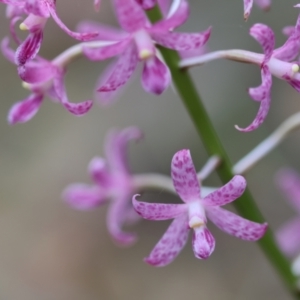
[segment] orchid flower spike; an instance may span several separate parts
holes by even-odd
[[[281,249],[286,255],[290,257],[294,257],[300,253],[300,234],[299,236],[300,228],[300,176],[294,170],[288,169],[284,169],[279,171],[276,177],[277,184],[291,206],[295,210],[297,215],[287,222],[277,230],[276,235],[277,240],[278,244]],[[298,262],[298,276],[300,273],[300,266]]]
[[[58,26],[69,35],[74,38],[81,41],[87,41],[96,37],[98,33],[82,33],[74,32],[67,28],[65,24],[59,18],[56,11],[56,0],[17,0],[19,1],[11,0],[0,0],[0,3],[8,4],[7,9],[7,15],[11,20],[12,26],[13,28],[14,23],[20,19],[23,14],[28,15],[20,25],[20,30],[28,30],[29,34],[24,42],[19,41],[19,46],[15,54],[15,63],[18,65],[24,65],[29,60],[33,59],[38,53],[42,43],[43,37],[43,31],[47,21],[51,16]],[[99,1],[95,1],[95,5],[98,5]]]
[[[54,102],[60,102],[68,111],[77,116],[82,116],[90,110],[93,104],[92,100],[88,100],[78,103],[71,103],[68,99],[64,84],[65,69],[54,62],[51,62],[38,56],[34,59],[27,62],[26,65],[20,66],[18,68],[19,75],[23,81],[23,87],[31,91],[31,95],[23,100],[14,104],[10,110],[8,116],[8,120],[9,124],[23,123],[29,121],[38,111],[45,96],[49,96]],[[9,47],[9,39],[5,38],[1,44],[1,49],[3,54],[10,62],[14,63],[15,52]]]
[[[75,209],[84,210],[91,210],[107,202],[110,202],[107,219],[107,225],[109,233],[116,242],[122,245],[130,245],[135,241],[136,237],[133,233],[127,233],[122,230],[123,225],[127,222],[138,221],[138,216],[133,209],[131,205],[131,197],[136,191],[133,178],[128,169],[126,157],[126,148],[127,144],[130,140],[142,138],[141,131],[135,127],[129,127],[122,130],[110,132],[105,142],[105,151],[106,159],[99,157],[95,157],[90,163],[88,168],[91,178],[94,182],[94,185],[88,185],[80,183],[73,184],[66,188],[63,194],[63,199]]]
[[[160,59],[156,44],[179,51],[197,49],[203,46],[207,41],[210,35],[210,28],[200,33],[179,33],[171,31],[185,22],[189,14],[188,5],[185,0],[181,0],[175,12],[169,17],[151,25],[146,16],[141,6],[134,0],[114,0],[114,6],[119,23],[124,31],[119,31],[115,29],[93,23],[86,22],[79,24],[79,31],[82,32],[91,30],[99,33],[98,38],[107,38],[118,42],[113,45],[100,48],[96,48],[88,47],[84,49],[84,53],[89,60],[96,61],[101,61],[115,56],[119,56],[117,62],[105,73],[105,77],[97,91],[103,93],[113,93],[126,83],[133,73],[137,65],[138,61],[142,61],[144,66],[141,79],[144,90],[157,95],[161,94],[169,85],[171,80],[170,71],[164,62]]]
[[[243,176],[238,175],[234,176],[227,184],[205,196],[201,196],[201,189],[189,150],[184,149],[178,152],[174,155],[171,165],[171,173],[175,190],[185,204],[169,204],[149,203],[137,201],[137,194],[133,198],[133,205],[138,214],[144,218],[150,220],[161,220],[174,219],[167,230],[145,261],[154,266],[165,266],[173,261],[185,245],[187,241],[190,229],[193,229],[193,236],[192,245],[195,257],[199,259],[206,259],[213,253],[215,246],[215,239],[207,227],[207,218],[211,220],[215,225],[225,232],[229,234],[248,241],[255,241],[261,238],[264,234],[267,228],[267,223],[259,224],[242,218],[220,207],[233,201],[240,197],[243,193],[246,187],[246,181]]]
[[[268,11],[270,8],[271,4],[271,0],[243,0],[244,4],[244,19],[246,20],[248,19],[252,9],[253,3],[253,2],[262,9],[266,11]]]

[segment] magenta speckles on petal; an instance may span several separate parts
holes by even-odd
[[[174,186],[176,191],[184,202],[189,202],[194,201],[200,198],[200,185],[198,181],[197,176],[189,150],[185,149],[180,151],[175,154],[172,160],[171,167],[171,173],[173,181]]]
[[[203,199],[203,203],[206,205],[213,206],[222,206],[227,204],[235,200],[240,197],[243,193],[246,187],[246,181],[244,177],[239,175],[236,175],[228,183],[210,194]]]
[[[219,207],[207,207],[207,214],[209,219],[219,228],[223,231],[238,238],[249,241],[256,241],[262,237],[265,233],[267,229],[267,223],[261,224],[250,221],[238,216],[231,212],[223,209]]]
[[[199,259],[207,259],[211,255],[215,248],[215,240],[213,236],[206,226],[202,226],[200,227],[196,227],[193,234],[192,245],[195,257]]]
[[[173,261],[184,247],[186,243],[188,238],[188,234],[189,230],[187,222],[187,216],[184,214],[173,220],[173,221],[167,230],[151,252],[149,256],[143,260],[151,265],[158,267],[162,267],[167,265]]]
[[[165,220],[175,218],[187,211],[187,205],[183,204],[171,204],[151,203],[141,202],[136,200],[136,197],[140,195],[135,195],[132,200],[133,202],[133,206],[137,213],[143,217],[144,219],[153,220]]]

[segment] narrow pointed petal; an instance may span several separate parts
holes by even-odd
[[[190,153],[189,149],[183,149],[185,150],[178,151],[173,157],[171,165],[171,173],[173,181],[174,186],[176,191],[180,197],[184,202],[189,202],[194,201],[200,198],[200,185],[198,181],[197,175]]]
[[[137,0],[135,1],[141,5],[143,9],[147,10],[151,9],[155,6],[156,2],[156,0]]]
[[[98,35],[98,33],[96,32],[81,33],[72,31],[64,24],[58,16],[56,12],[55,5],[53,2],[49,2],[48,4],[50,13],[52,17],[58,26],[71,37],[80,41],[89,41],[95,39]]]
[[[119,88],[125,84],[129,79],[137,66],[138,58],[137,52],[135,46],[132,44],[127,46],[127,48],[124,52],[119,58],[112,73],[106,82],[106,83],[101,86],[98,91],[103,92],[108,92],[117,90]]]
[[[78,103],[73,103],[69,102],[64,85],[64,75],[61,71],[61,74],[58,75],[54,78],[53,83],[55,91],[59,99],[62,104],[68,111],[77,116],[81,116],[87,113],[91,108],[93,104],[93,100],[88,100]]]
[[[298,174],[294,171],[290,169],[284,169],[280,171],[279,171],[276,177],[276,181],[278,186],[279,186],[283,193],[286,197],[286,199],[293,208],[299,213],[300,213],[300,178]]]
[[[289,36],[285,43],[280,47],[274,50],[273,55],[276,58],[285,61],[291,61],[295,59],[299,54],[300,48],[300,15],[299,13],[295,27],[286,27],[284,33],[289,35]]]
[[[29,62],[24,65],[19,66],[18,69],[18,73],[21,79],[25,82],[32,84],[41,83],[47,81],[51,79],[56,75],[58,71],[56,66],[50,63],[46,62],[29,61]]]
[[[233,179],[220,188],[210,194],[203,199],[202,200],[205,205],[212,206],[222,206],[227,204],[235,200],[240,197],[243,193],[246,187],[247,182],[246,181],[244,177],[239,175],[237,175],[232,178]]]
[[[201,47],[206,43],[210,36],[211,30],[211,28],[207,29],[207,30],[200,33],[183,33],[171,32],[153,33],[151,34],[153,38],[156,42],[164,47],[176,50],[177,51],[185,51],[197,49]]]
[[[247,20],[248,20],[250,14],[253,6],[253,0],[243,0],[244,2],[244,19]]]
[[[153,94],[158,95],[162,94],[167,88],[170,84],[171,80],[171,75],[168,67],[161,61],[155,56],[153,58],[149,58],[149,59],[145,61],[142,76],[142,85],[145,91],[146,91]]]
[[[260,239],[265,233],[267,229],[267,223],[261,224],[247,220],[229,211],[223,209],[219,207],[207,207],[206,212],[209,219],[219,228],[223,231],[227,233],[243,240],[252,241],[256,241]]]
[[[171,263],[175,259],[186,244],[188,237],[189,230],[187,218],[187,215],[183,214],[172,221],[171,225],[169,226],[167,230],[159,241],[155,246],[148,257],[145,258],[144,261],[151,265],[158,267],[162,267],[167,265]]]
[[[119,244],[126,246],[133,244],[136,240],[136,236],[134,233],[124,232],[122,228],[127,218],[127,215],[130,209],[128,200],[131,196],[128,194],[123,194],[120,198],[113,200],[113,201],[108,210],[107,219],[107,224],[108,230],[114,240]]]
[[[41,105],[43,99],[43,95],[41,94],[31,94],[29,97],[22,101],[15,103],[10,110],[8,114],[8,123],[12,125],[16,124],[17,123],[24,123],[30,120],[38,111]]]
[[[132,200],[133,206],[137,213],[145,219],[150,220],[166,220],[175,218],[186,212],[187,212],[187,208],[186,204],[170,204],[154,203],[150,203],[138,201],[137,202],[136,197],[141,195],[135,195]]]
[[[128,46],[131,40],[127,39],[120,42],[116,43],[115,44],[99,48],[83,47],[83,52],[86,57],[91,60],[94,61],[104,60],[115,56],[120,54],[124,52]]]
[[[88,167],[88,171],[91,177],[95,183],[104,188],[109,186],[110,182],[110,178],[111,176],[108,168],[107,163],[104,158],[98,157],[94,157],[91,161]]]
[[[117,172],[128,174],[129,172],[127,162],[127,146],[130,140],[137,140],[142,137],[142,133],[140,129],[132,126],[133,127],[128,127],[120,131],[112,130],[107,136],[105,140],[105,155],[107,159],[109,166],[110,164],[111,169]]]
[[[145,27],[146,25],[150,25],[145,14],[142,8],[136,1],[137,0],[114,0],[113,2],[117,17],[120,25],[125,31],[129,32],[133,32]]]
[[[263,24],[257,23],[250,28],[250,34],[262,47],[265,54],[264,63],[265,61],[265,63],[269,61],[272,55],[275,45],[275,39],[274,34],[271,28]]]
[[[206,226],[195,227],[194,230],[192,242],[192,245],[195,257],[199,259],[207,259],[211,255],[215,248],[215,240],[213,236]]]
[[[75,183],[67,187],[64,191],[62,195],[62,197],[67,204],[74,208],[78,210],[90,210],[102,204],[105,199],[104,199],[102,194],[98,187],[79,183]]]
[[[169,17],[154,24],[149,30],[149,32],[159,32],[168,31],[173,29],[183,24],[188,19],[189,15],[189,6],[187,2],[188,1],[182,0],[176,11]]]
[[[107,25],[92,21],[82,21],[76,26],[76,30],[81,33],[93,32],[97,32],[98,34],[96,38],[98,40],[115,41],[119,41],[123,39],[128,36],[128,34],[124,32],[123,32],[117,28]]]
[[[43,37],[43,32],[42,30],[38,30],[34,32],[31,32],[25,40],[17,49],[15,55],[15,62],[18,66],[20,65],[24,65],[27,61],[32,59],[36,56],[40,49],[42,43]]]
[[[300,234],[299,236],[300,228],[300,218],[298,217],[289,221],[276,231],[276,238],[277,242],[281,249],[285,254],[286,255],[292,257],[299,253],[300,247]]]
[[[270,91],[272,83],[272,77],[270,72],[267,66],[265,65],[261,68],[262,83],[259,87],[255,88],[251,88],[249,89],[249,93],[252,98],[257,101],[260,101],[260,106],[257,114],[255,118],[251,124],[247,127],[245,128],[241,128],[238,126],[234,126],[240,131],[245,132],[249,132],[254,130],[258,128],[264,121],[269,111],[270,106],[271,102],[271,94],[270,96],[271,91]]]

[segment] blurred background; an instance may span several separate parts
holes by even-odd
[[[96,104],[88,115],[77,119],[60,106],[46,99],[37,115],[28,123],[9,127],[6,121],[7,113],[12,104],[28,95],[26,90],[22,89],[15,67],[2,58],[0,62],[1,93],[0,126],[1,201],[0,206],[0,298],[22,300],[91,300],[210,299],[291,299],[273,268],[255,243],[248,243],[229,236],[209,224],[217,242],[215,251],[209,260],[201,261],[194,258],[190,242],[172,264],[164,268],[153,268],[141,261],[151,250],[168,226],[168,222],[142,221],[130,230],[138,232],[139,240],[133,247],[124,249],[116,247],[108,235],[105,223],[106,207],[101,207],[91,212],[77,212],[66,206],[61,199],[61,193],[65,186],[74,182],[90,182],[86,170],[91,157],[103,154],[103,141],[106,133],[112,127],[139,126],[145,134],[144,140],[130,145],[129,158],[132,173],[158,172],[169,175],[171,158],[175,152],[183,148],[190,148],[195,165],[199,170],[208,157],[178,96],[170,88],[160,97],[149,95],[142,90],[139,80],[141,69],[137,70],[122,96],[113,106],[103,108]],[[287,83],[274,79],[271,108],[265,124],[253,133],[241,133],[234,129],[235,124],[245,127],[253,120],[259,105],[251,100],[246,88],[260,84],[260,72],[258,67],[220,60],[191,70],[192,75],[219,134],[233,162],[237,161],[267,136],[286,118],[300,109],[299,96]],[[190,0],[191,18],[181,31],[202,31],[212,24],[213,30],[208,46],[210,50],[238,48],[261,52],[260,46],[248,34],[249,28],[255,23],[260,22],[270,25],[276,33],[276,46],[281,45],[285,39],[281,32],[283,26],[295,24],[298,11],[292,7],[298,2],[274,0],[271,11],[265,14],[255,6],[247,23],[243,21],[243,0],[230,1]],[[284,197],[274,183],[274,175],[282,166],[291,166],[299,171],[300,130],[291,135],[281,146],[247,174],[248,184],[261,210],[272,228],[276,229],[295,213],[286,205]],[[92,97],[97,77],[108,63],[91,63],[82,58],[70,66],[66,80],[68,95],[71,101],[80,101]],[[93,11],[92,0],[64,0],[57,3],[58,14],[71,29],[82,19],[91,19],[117,26],[109,0],[103,0],[100,14]],[[49,60],[75,43],[50,20],[47,25],[41,54]],[[152,201],[179,201],[163,191],[144,193],[143,198]],[[2,38],[8,33],[8,22],[5,18],[5,8],[2,4],[0,33]],[[206,180],[205,185],[216,185],[220,183],[215,175]]]

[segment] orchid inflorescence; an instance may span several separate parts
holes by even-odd
[[[191,33],[176,31],[188,20],[190,7],[187,0],[111,0],[121,29],[90,21],[81,21],[74,31],[68,28],[60,18],[56,9],[56,0],[0,0],[6,7],[6,15],[10,23],[10,37],[3,38],[1,45],[3,56],[15,66],[24,87],[30,91],[29,96],[13,105],[8,114],[8,124],[28,122],[38,111],[45,97],[61,104],[68,111],[77,116],[85,115],[92,107],[93,99],[75,103],[69,101],[64,81],[68,66],[78,57],[99,62],[112,58],[116,58],[99,77],[97,88],[99,103],[103,105],[111,104],[135,71],[138,63],[142,63],[141,85],[146,92],[160,96],[173,83],[182,98],[189,94],[176,84],[175,76],[186,76],[187,68],[223,58],[237,62],[244,62],[260,66],[262,84],[248,89],[249,96],[260,105],[258,113],[250,125],[244,128],[235,126],[240,132],[250,132],[260,127],[267,117],[271,103],[272,75],[290,84],[296,91],[300,92],[299,56],[300,52],[300,13],[294,25],[285,27],[283,31],[287,38],[281,47],[275,49],[275,34],[269,26],[259,23],[250,26],[250,34],[262,47],[263,53],[257,53],[246,50],[233,49],[210,52],[206,46],[213,30],[208,24],[207,29]],[[192,246],[195,257],[199,259],[208,259],[215,249],[215,239],[207,226],[209,220],[226,233],[247,241],[257,241],[263,237],[268,225],[261,219],[248,220],[241,209],[242,217],[220,207],[241,198],[246,188],[246,180],[242,174],[278,145],[291,130],[299,126],[299,114],[296,122],[284,123],[278,130],[234,166],[230,164],[216,142],[210,151],[213,156],[198,174],[188,149],[177,151],[171,162],[171,177],[159,174],[131,174],[126,154],[128,141],[142,138],[142,131],[134,126],[111,131],[105,141],[105,158],[94,157],[87,169],[94,184],[75,183],[67,187],[63,193],[63,200],[73,208],[80,210],[91,210],[108,202],[107,227],[112,239],[118,244],[130,246],[136,239],[136,234],[124,230],[126,223],[135,224],[142,218],[149,220],[174,219],[145,261],[153,266],[165,266],[175,259],[187,242],[189,231],[193,231]],[[52,59],[42,57],[39,52],[43,41],[44,29],[50,17],[62,30],[78,42]],[[296,256],[300,251],[300,222],[298,217],[278,231],[277,238],[278,245],[287,256]],[[300,205],[300,179],[289,169],[278,175],[280,185],[298,212]],[[143,202],[140,193],[150,189],[161,189],[179,196],[183,203],[179,204]],[[271,0],[244,0],[244,19],[248,20],[254,3],[264,10],[269,10]],[[220,187],[201,186],[203,182],[213,171],[223,169],[221,176],[224,185]],[[166,49],[178,52],[178,59],[172,66],[165,57]],[[22,41],[15,27],[18,23],[21,30],[27,30],[29,35]],[[153,22],[148,13],[159,9],[161,13],[160,19]],[[300,255],[293,265],[294,274],[300,275]],[[101,0],[93,0],[95,11],[101,10]],[[210,128],[207,122],[207,128],[197,128],[201,133]],[[17,45],[14,49],[10,45],[12,41]]]

